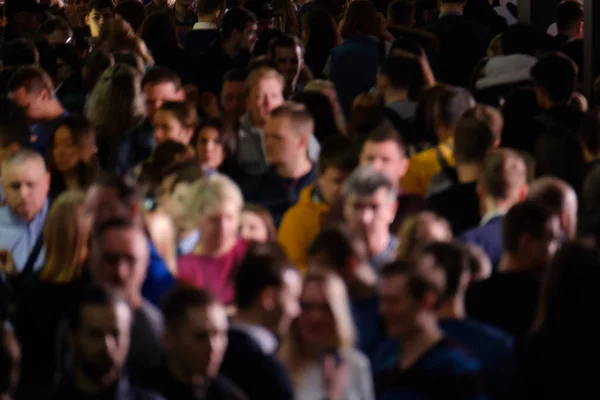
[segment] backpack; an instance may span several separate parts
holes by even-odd
[[[430,197],[443,191],[449,188],[458,183],[458,177],[457,173],[456,168],[452,167],[448,164],[446,160],[443,156],[438,145],[438,147],[435,148],[438,161],[441,166],[441,171],[437,174],[432,177],[430,184],[428,188],[427,197]]]

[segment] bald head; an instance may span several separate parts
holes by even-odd
[[[526,164],[522,156],[514,150],[508,149],[498,149],[491,152],[486,159],[482,175],[480,179],[480,185],[486,196],[495,202],[505,204],[509,208],[525,197],[527,186],[527,169]]]
[[[578,199],[575,191],[568,183],[560,179],[552,177],[543,177],[536,180],[530,185],[529,194],[530,199],[540,204],[556,215],[560,217],[562,231],[569,239],[573,239],[576,235],[577,225]]]

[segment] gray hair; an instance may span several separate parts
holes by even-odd
[[[377,191],[382,188],[386,189],[389,192],[390,200],[395,200],[396,194],[392,181],[383,173],[377,171],[370,167],[358,167],[347,179],[344,184],[344,197],[355,195],[359,197],[371,196]]]
[[[3,174],[6,168],[10,165],[20,165],[28,161],[32,160],[36,161],[43,167],[44,171],[47,171],[46,166],[44,159],[38,152],[28,149],[23,149],[16,152],[8,154],[3,160],[1,167]]]

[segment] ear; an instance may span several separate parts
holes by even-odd
[[[262,290],[260,297],[261,305],[265,311],[273,311],[276,306],[276,298],[277,292],[275,287],[270,286]]]
[[[486,194],[485,190],[482,184],[481,183],[477,183],[476,190],[477,195],[480,201],[483,201],[484,197],[485,199]]]
[[[85,15],[84,22],[86,26],[89,26],[89,15]]]
[[[519,192],[519,202],[522,202],[526,200],[528,195],[528,185],[526,184],[524,184],[521,188]]]
[[[584,36],[584,29],[583,31],[584,26],[584,22],[581,20],[577,22],[577,33],[580,38]]]
[[[428,290],[425,294],[422,300],[421,305],[422,309],[429,310],[431,311],[436,310],[439,300],[439,296],[432,290]]]

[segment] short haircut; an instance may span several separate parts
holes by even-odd
[[[44,168],[46,171],[46,164],[44,158],[37,152],[33,150],[27,148],[23,148],[15,152],[6,155],[2,162],[1,169],[3,170],[9,165],[14,164],[19,165],[31,160],[38,161]]]
[[[355,195],[359,197],[371,196],[377,191],[382,188],[389,192],[390,199],[395,199],[396,195],[392,181],[384,174],[375,170],[370,167],[359,167],[350,175],[344,184],[344,196]]]
[[[196,109],[189,103],[184,101],[178,102],[169,101],[163,103],[159,110],[162,111],[166,111],[172,113],[181,124],[186,128],[191,128],[196,129],[198,122],[198,117]]]
[[[556,177],[544,176],[546,177],[541,177],[531,183],[529,187],[528,198],[529,199],[540,204],[556,215],[561,215],[567,203],[569,195],[576,196],[574,189],[566,182]]]
[[[488,153],[492,150],[496,140],[491,130],[490,125],[480,119],[470,115],[465,115],[459,122],[455,131],[455,147],[454,152],[457,163],[469,163],[471,162],[479,164],[483,163]]]
[[[556,9],[556,22],[558,31],[560,32],[571,29],[576,25],[576,23],[582,20],[584,16],[583,4],[579,1],[575,0],[568,0],[560,2]]]
[[[172,83],[178,91],[182,88],[182,84],[181,79],[177,73],[166,67],[157,66],[159,67],[154,67],[147,71],[144,76],[141,83],[142,88],[146,85],[150,85],[152,86],[164,83]]]
[[[415,16],[416,8],[416,0],[395,0],[390,2],[386,10],[388,19],[392,25],[396,25],[408,27],[412,24]]]
[[[272,111],[271,118],[280,118],[284,117],[289,119],[293,128],[296,133],[301,133],[312,134],[314,131],[314,120],[308,109],[303,104],[294,102],[287,102]]]
[[[524,234],[528,234],[536,238],[541,238],[546,232],[546,223],[552,218],[553,214],[547,209],[536,202],[529,200],[514,205],[505,216],[503,221],[502,234],[503,249],[510,253],[515,253],[519,250],[520,240]]]
[[[419,61],[416,57],[409,55],[393,55],[382,62],[379,67],[379,74],[386,77],[389,81],[392,88],[408,90],[417,82],[423,81],[423,71]]]
[[[196,11],[197,15],[201,16],[214,14],[217,10],[224,10],[225,6],[225,0],[196,0]]]
[[[115,217],[106,220],[99,223],[94,226],[92,238],[94,243],[99,244],[103,243],[104,236],[108,231],[115,230],[123,230],[138,229],[135,223],[131,219],[119,217]]]
[[[50,35],[57,31],[60,31],[64,33],[72,33],[72,29],[68,22],[62,18],[52,17],[43,22],[40,28],[39,32],[43,35]]]
[[[372,142],[378,144],[390,141],[394,142],[397,146],[401,154],[406,157],[408,149],[401,135],[396,130],[392,129],[380,129],[376,128],[371,131],[366,138],[364,142]]]
[[[21,149],[27,149],[30,143],[31,132],[29,126],[24,118],[14,117],[12,118],[8,118],[0,121],[0,148],[6,148],[12,145],[17,145]]]
[[[122,304],[128,306],[124,298],[117,293],[103,286],[97,285],[93,285],[85,290],[82,295],[76,298],[67,316],[68,329],[73,332],[78,330],[81,325],[82,319],[82,311],[85,306],[99,307],[114,307],[119,304]]]
[[[523,157],[515,151],[510,149],[499,149],[491,152],[485,162],[480,182],[488,195],[494,199],[504,200],[515,196],[520,189],[527,183],[527,168]]]
[[[282,93],[285,86],[285,79],[282,74],[278,72],[275,68],[267,67],[263,66],[253,70],[248,74],[246,81],[245,89],[246,97],[248,97],[258,82],[264,79],[275,79],[279,81],[282,87]]]
[[[224,74],[223,78],[223,82],[245,82],[248,76],[246,69],[242,68],[236,68],[228,71]]]
[[[380,272],[380,277],[383,279],[398,276],[403,276],[408,279],[407,286],[408,292],[413,299],[418,300],[422,300],[427,293],[433,291],[439,296],[441,295],[440,290],[431,282],[424,277],[416,273],[414,265],[405,260],[397,260],[395,261],[383,266]]]
[[[136,182],[132,177],[125,175],[120,175],[108,173],[101,174],[94,182],[93,185],[113,189],[117,194],[118,200],[124,204],[130,206],[141,200],[141,191]]]
[[[54,86],[50,77],[41,67],[35,66],[23,66],[16,70],[9,82],[7,90],[9,92],[14,92],[20,88],[24,88],[29,93],[37,94],[45,90],[52,96],[54,93]]]
[[[92,12],[92,10],[96,10],[109,9],[114,12],[115,6],[113,0],[89,0],[88,7],[88,14]]]
[[[444,295],[445,299],[450,299],[454,297],[458,294],[460,288],[461,278],[463,274],[470,271],[470,260],[468,251],[465,247],[457,242],[436,242],[425,245],[420,251],[421,256],[431,256],[434,260],[434,267],[442,270],[445,276],[445,286]]]
[[[235,294],[236,304],[240,310],[246,310],[252,306],[263,290],[269,287],[281,288],[283,285],[283,276],[285,271],[293,268],[289,262],[282,249],[275,243],[269,244],[252,244],[249,248],[244,258],[239,266],[235,279]]]
[[[33,41],[25,38],[18,38],[8,42],[3,46],[2,57],[2,65],[6,68],[15,68],[20,66],[33,65],[39,63],[39,53]]]
[[[560,53],[550,53],[542,58],[535,64],[531,70],[531,75],[534,80],[535,86],[545,89],[549,98],[553,103],[563,105],[568,104],[575,89],[578,75],[578,69],[575,63],[568,57]]]
[[[268,49],[267,51],[271,58],[274,60],[276,56],[275,52],[277,48],[294,48],[299,47],[303,53],[303,45],[297,37],[290,34],[281,34],[270,40],[268,45]]]
[[[256,16],[250,11],[244,8],[240,7],[233,7],[227,11],[224,16],[221,25],[221,31],[223,39],[229,39],[234,30],[243,31],[248,24],[256,24],[257,20]]]
[[[162,313],[165,321],[165,325],[167,329],[175,330],[184,324],[186,320],[188,310],[195,308],[206,308],[211,305],[218,304],[216,297],[208,291],[203,289],[199,289],[186,284],[179,284],[163,298],[161,308]]]
[[[340,136],[329,137],[323,142],[319,156],[318,167],[320,173],[324,173],[328,168],[335,168],[344,172],[351,172],[359,165],[359,155],[357,142],[345,136]]]
[[[309,246],[307,250],[308,257],[319,256],[325,256],[327,265],[333,268],[339,273],[345,274],[349,259],[354,258],[361,262],[366,261],[368,257],[366,247],[363,242],[352,236],[350,232],[345,228],[340,226],[329,226],[322,229]]]
[[[459,121],[465,113],[467,111],[475,106],[474,98],[468,90],[461,87],[447,87],[436,98],[434,106],[434,115],[441,124],[448,128],[454,129]]]

